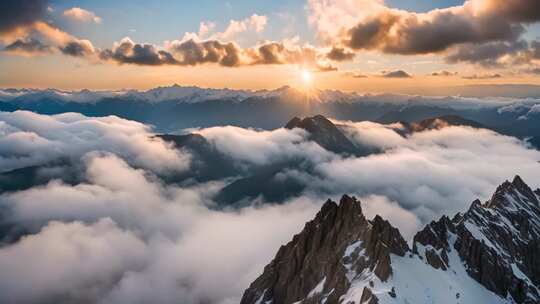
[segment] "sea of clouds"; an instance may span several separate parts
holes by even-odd
[[[311,142],[304,131],[281,129],[265,131],[227,126],[196,130],[220,152],[230,157],[236,166],[247,168],[301,159],[311,170],[289,168],[278,173],[274,178],[292,178],[306,186],[303,192],[281,204],[258,204],[238,209],[217,209],[213,197],[229,180],[169,184],[161,177],[189,173],[192,155],[156,137],[150,126],[116,117],[94,118],[72,113],[51,116],[19,111],[12,113],[0,113],[0,172],[48,163],[60,158],[76,164],[80,181],[74,186],[55,178],[43,185],[20,191],[0,195],[1,222],[20,227],[27,234],[16,241],[0,246],[0,300],[11,303],[237,303],[243,291],[262,271],[281,245],[289,241],[318,210],[327,198],[337,199],[344,194],[356,195],[362,202],[364,212],[370,217],[381,213],[409,239],[424,224],[443,215],[466,210],[475,198],[487,200],[501,182],[518,174],[533,187],[540,187],[540,153],[516,138],[500,135],[492,131],[467,127],[450,127],[404,135],[401,124],[383,125],[377,123],[336,121],[350,140],[359,145],[376,148],[383,152],[362,157],[336,155]]]

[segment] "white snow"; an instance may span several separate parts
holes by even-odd
[[[320,294],[323,292],[324,287],[326,280],[326,275],[316,286],[313,290],[311,290],[307,297],[308,298],[310,298]]]
[[[404,303],[417,304],[477,304],[481,303],[500,304],[513,303],[511,299],[504,299],[488,290],[469,276],[456,251],[452,249],[448,254],[450,268],[446,271],[433,268],[417,255],[400,257],[395,255],[391,255],[393,274],[387,282],[382,282],[372,272],[367,269],[357,276],[348,292],[341,299],[346,303],[350,302],[358,304],[365,286],[370,288],[373,294],[379,299],[379,303],[390,304]],[[389,293],[393,287],[397,298],[391,297]],[[451,242],[455,242],[455,236],[451,236]],[[373,287],[369,286],[372,281]]]

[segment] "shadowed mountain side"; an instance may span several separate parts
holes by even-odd
[[[80,169],[68,159],[62,159],[42,165],[32,166],[20,168],[0,173],[0,194],[4,192],[11,192],[25,190],[37,186],[44,185],[54,179],[59,180],[67,184],[73,185],[81,181],[83,178],[80,174]]]
[[[368,147],[363,147],[356,145],[348,139],[338,127],[325,117],[322,115],[318,115],[311,117],[307,117],[302,119],[295,117],[288,122],[285,126],[285,128],[290,129],[298,128],[306,130],[309,134],[309,139],[315,142],[325,149],[338,154],[361,156],[365,156],[377,152],[373,149]]]
[[[402,122],[403,125],[411,132],[420,132],[428,130],[436,130],[441,129],[445,127],[452,126],[466,126],[474,128],[485,128],[483,125],[475,121],[471,120],[455,115],[446,115],[438,117],[431,118],[412,123]]]
[[[186,150],[191,154],[190,170],[187,172],[164,177],[169,182],[181,182],[187,179],[192,179],[201,182],[212,180],[216,180],[234,176],[240,174],[241,170],[234,166],[234,161],[228,156],[220,152],[205,138],[199,134],[174,135],[170,134],[156,135],[168,142],[172,142],[176,148]]]
[[[306,187],[305,183],[290,177],[286,173],[287,170],[297,170],[308,171],[302,168],[301,162],[296,163],[290,162],[285,164],[279,164],[267,166],[257,170],[250,176],[236,180],[222,189],[214,199],[220,206],[228,206],[241,207],[253,204],[253,200],[258,198],[262,199],[262,202],[281,203],[300,194]]]

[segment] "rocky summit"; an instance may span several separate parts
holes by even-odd
[[[373,151],[368,151],[363,147],[359,147],[352,143],[334,123],[322,115],[318,115],[311,117],[302,118],[295,117],[288,122],[285,126],[286,129],[290,129],[299,128],[307,131],[309,135],[309,139],[315,142],[326,150],[341,154],[348,154],[361,156],[369,154]]]
[[[244,293],[241,304],[287,304],[342,303],[346,304],[405,303],[540,303],[540,190],[534,191],[517,175],[512,182],[508,181],[499,186],[491,199],[484,203],[475,200],[466,212],[457,214],[452,218],[445,216],[429,224],[415,235],[410,248],[398,230],[379,216],[371,220],[366,219],[362,212],[361,203],[353,197],[343,196],[338,204],[330,200],[325,203],[314,219],[306,224],[303,230],[288,243],[280,248],[273,261],[264,268],[263,274],[254,281]]]

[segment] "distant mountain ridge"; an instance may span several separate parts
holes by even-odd
[[[512,182],[507,181],[498,187],[492,198],[482,205],[478,200],[473,202],[469,210],[450,219],[446,216],[429,224],[414,236],[411,249],[398,230],[379,216],[369,221],[363,215],[360,202],[353,198],[344,195],[339,205],[329,200],[323,206],[315,219],[307,223],[302,231],[294,237],[292,241],[280,248],[273,261],[265,267],[263,274],[252,283],[244,294],[240,304],[270,303],[275,304],[352,303],[357,304],[418,303],[540,303],[540,191],[532,191],[518,175]]]
[[[452,96],[442,97],[390,94],[365,94],[351,93],[332,90],[316,90],[304,91],[285,86],[274,90],[264,90],[256,91],[175,86],[160,87],[144,91],[129,90],[113,91],[64,91],[52,89],[43,90],[25,89],[0,89],[0,111],[26,110],[44,114],[56,114],[68,112],[74,112],[89,116],[105,116],[112,115],[153,125],[158,132],[172,132],[187,128],[226,125],[272,129],[281,127],[294,116],[305,117],[320,114],[340,120],[365,121],[374,121],[383,123],[404,122],[410,123],[437,117],[452,115],[476,122],[499,133],[523,138],[540,136],[540,116],[536,111],[540,106],[540,99],[536,98],[515,99],[511,98],[468,98]]]

